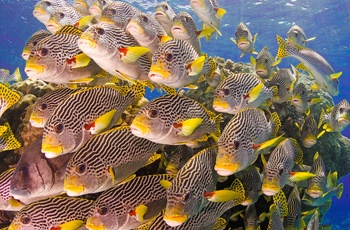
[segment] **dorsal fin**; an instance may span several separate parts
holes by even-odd
[[[81,36],[82,32],[81,30],[74,26],[70,25],[65,25],[67,26],[64,26],[59,30],[55,33],[55,35],[58,34],[71,34],[79,36]]]

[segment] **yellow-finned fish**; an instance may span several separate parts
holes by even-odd
[[[6,69],[0,69],[0,82],[8,86],[12,83],[9,82],[21,82],[22,80],[21,74],[18,66],[12,74],[10,74],[10,71]]]
[[[212,134],[217,137],[219,136],[220,130],[219,130],[221,115],[217,115],[207,109],[198,102],[185,96],[175,95],[164,95],[153,100],[141,107],[141,108],[130,126],[133,134],[140,137],[145,138],[154,142],[162,144],[175,145],[182,145],[192,141],[199,140],[203,138],[207,138],[206,134]]]
[[[310,41],[314,40],[316,38],[314,37],[307,39],[306,35],[302,28],[296,25],[295,25],[291,27],[287,33],[287,41],[290,42],[291,42],[299,46],[306,46],[306,44]]]
[[[291,56],[297,59],[302,62],[302,65],[297,65],[301,68],[310,72],[316,81],[320,88],[324,90],[333,96],[337,96],[339,93],[339,85],[338,78],[343,74],[341,72],[336,73],[327,61],[319,54],[313,50],[299,46],[296,46],[295,44],[287,42],[282,38],[277,35],[276,37],[278,42],[279,47],[278,49],[277,58],[283,58]]]
[[[321,156],[318,152],[316,152],[313,159],[313,163],[310,172],[316,175],[317,176],[312,177],[307,180],[307,187],[306,192],[310,197],[315,198],[322,196],[325,191],[326,187],[326,169],[325,164],[322,157]]]
[[[251,62],[255,67],[255,71],[257,75],[264,79],[269,79],[269,78],[276,69],[276,66],[279,64],[280,60],[276,60],[275,62],[275,58],[271,55],[267,46],[265,46],[259,53],[256,59],[252,56],[250,57],[251,61]]]
[[[232,38],[231,37],[231,41],[232,41],[236,44],[238,48],[238,49],[243,53],[239,56],[242,57],[246,54],[258,54],[254,49],[254,45],[256,41],[257,34],[256,33],[253,37],[247,26],[242,22],[240,22],[240,23],[237,27],[235,34],[236,39]]]
[[[25,61],[26,60],[29,58],[31,51],[37,44],[40,41],[46,37],[51,35],[51,33],[45,30],[38,30],[28,39],[23,49],[22,53],[22,57]]]
[[[154,16],[157,21],[161,24],[168,36],[172,36],[171,30],[173,23],[173,19],[175,16],[176,15],[174,11],[167,1],[163,2],[161,2],[156,5],[155,10]]]
[[[64,26],[67,25],[75,25],[83,16],[81,13],[76,10],[71,6],[69,7],[60,7],[55,9],[55,11],[50,14],[50,17],[48,22],[46,25],[46,29],[49,31],[53,34],[54,34]]]
[[[46,25],[50,17],[50,14],[55,11],[56,8],[61,7],[69,7],[70,5],[67,1],[63,0],[40,0],[35,6],[33,12],[33,16],[45,25]]]

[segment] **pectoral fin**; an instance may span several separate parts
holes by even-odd
[[[114,116],[116,112],[116,110],[112,110],[108,112],[99,117],[93,122],[89,124],[84,125],[84,127],[85,129],[90,131],[91,134],[97,134],[104,130],[106,128],[107,128]]]
[[[186,120],[182,122],[175,124],[173,124],[174,128],[179,129],[178,135],[188,136],[192,134],[195,129],[202,123],[203,119],[201,118],[193,118]]]
[[[149,52],[150,49],[146,47],[139,46],[136,46],[132,47],[118,48],[118,50],[120,54],[120,59],[125,63],[133,63],[139,59],[142,55],[148,52]]]
[[[205,59],[206,58],[203,54],[203,56],[201,56],[196,59],[191,63],[187,65],[186,69],[189,69],[189,71],[188,75],[191,76],[195,76],[199,74],[202,70],[204,65]]]

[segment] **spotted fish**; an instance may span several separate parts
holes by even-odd
[[[132,134],[129,127],[124,127],[115,128],[100,134],[92,138],[77,151],[70,160],[66,170],[64,182],[64,188],[69,196],[74,196],[104,191],[114,186],[131,175],[144,165],[154,152],[162,146],[146,139],[137,137]]]
[[[267,46],[265,46],[259,53],[256,59],[254,59],[251,55],[251,62],[255,67],[255,71],[257,75],[264,79],[268,79],[272,74],[275,69],[276,65],[281,61],[275,61],[275,59],[271,54],[269,51]]]
[[[217,137],[220,132],[219,128],[221,117],[221,115],[216,115],[208,110],[201,104],[187,97],[178,95],[165,95],[151,101],[142,107],[131,124],[131,129],[133,134],[140,137],[145,138],[154,142],[162,144],[177,145],[182,145],[192,141],[202,139],[208,133],[212,134]]]
[[[200,55],[192,45],[185,41],[180,39],[171,39],[160,46],[156,52],[152,55],[152,65],[148,75],[151,81],[171,87],[176,88],[184,88],[182,87],[197,88],[191,84],[197,82],[202,75],[207,75],[212,74],[216,69],[212,69],[212,67],[208,61],[208,57],[204,55]]]
[[[293,44],[286,42],[282,37],[276,36],[279,46],[277,56],[277,58],[283,58],[291,56],[301,61],[303,65],[299,66],[308,71],[309,71],[316,81],[320,88],[324,90],[333,96],[337,96],[339,93],[338,78],[341,76],[342,72],[335,73],[333,69],[327,61],[319,54],[313,50],[298,46],[294,46]]]
[[[172,36],[171,30],[173,23],[173,18],[174,18],[176,14],[175,13],[171,7],[168,2],[161,2],[157,4],[155,8],[155,12],[154,16],[157,21],[161,24],[165,31],[169,36]]]
[[[1,100],[0,105],[0,117],[2,116],[4,112],[19,101],[21,97],[20,94],[13,90],[12,90],[2,83],[0,83],[0,96]]]
[[[82,35],[78,41],[78,45],[81,50],[92,59],[103,69],[112,75],[117,76],[123,80],[127,80],[132,82],[138,79],[141,80],[149,80],[148,74],[151,64],[149,58],[145,55],[150,49],[140,47],[133,37],[130,34],[119,29],[114,25],[102,23],[98,23],[89,27]]]
[[[239,56],[242,57],[246,54],[259,54],[254,50],[254,46],[256,39],[257,35],[256,33],[253,37],[247,26],[242,22],[241,21],[237,27],[235,34],[235,39],[233,38],[231,38],[231,42],[232,40],[237,46],[237,48],[243,53]]]
[[[273,102],[278,103],[282,103],[288,101],[288,99],[292,96],[293,92],[294,84],[296,82],[297,78],[296,79],[296,74],[291,72],[289,68],[282,68],[277,71],[277,72],[272,78],[267,85],[271,87],[275,85],[278,89],[278,93],[273,98]]]
[[[307,186],[306,193],[313,198],[317,198],[321,196],[325,191],[326,181],[326,169],[325,164],[321,156],[318,152],[316,152],[313,159],[313,163],[310,172],[316,175],[315,177],[312,177],[307,180]]]
[[[10,194],[17,199],[18,199],[27,204],[45,198],[61,194],[64,192],[63,187],[63,178],[67,164],[72,154],[68,154],[52,159],[47,159],[41,152],[41,148],[42,140],[38,139],[28,146],[25,150],[16,166],[16,168],[13,174],[10,185]]]
[[[75,25],[83,16],[81,13],[76,10],[71,6],[69,7],[60,7],[55,9],[55,11],[50,14],[50,18],[47,24],[46,25],[46,29],[52,33],[53,34],[60,30],[63,26],[68,25]]]
[[[4,125],[0,126],[0,152],[10,150],[12,150],[20,148],[22,144],[18,141],[14,135],[8,122],[7,121]]]
[[[276,204],[272,204],[270,207],[270,218],[267,229],[270,230],[279,230],[284,229],[283,227],[283,223],[281,219],[281,215],[280,210]]]
[[[29,121],[33,127],[43,128],[45,124],[49,118],[54,109],[58,106],[59,103],[65,100],[68,96],[77,91],[76,89],[65,88],[61,88],[47,93],[38,99],[34,104],[32,113],[31,113]]]
[[[236,114],[225,127],[218,141],[218,155],[216,161],[215,169],[219,175],[228,176],[243,170],[253,163],[257,159],[258,155],[257,150],[261,145],[263,143],[276,134],[281,124],[278,117],[277,113],[273,113],[271,114],[263,110],[253,108],[249,108],[241,111]]]
[[[161,184],[161,180],[171,180],[175,175],[165,174],[160,174],[156,175],[153,175],[137,177],[132,180],[116,186],[102,193],[93,204],[92,209],[93,211],[87,220],[86,227],[90,230],[98,230],[102,229],[107,230],[132,229],[137,227],[156,216],[165,208],[166,200],[166,190]],[[114,198],[118,196],[118,200]]]
[[[166,166],[166,172],[170,174],[176,174],[182,167],[193,155],[193,150],[192,148],[187,146],[188,145],[180,145],[182,146],[178,146],[170,153],[170,157],[169,161]]]
[[[77,229],[83,225],[86,218],[91,210],[92,205],[93,201],[88,200],[79,198],[61,197],[54,197],[41,200],[30,204],[17,213],[11,224],[9,228],[11,230],[47,229]]]
[[[214,92],[213,108],[217,111],[232,114],[236,114],[243,109],[251,107],[255,108],[260,106],[265,100],[270,99],[275,95],[277,95],[277,89],[276,85],[271,88],[266,87],[263,80],[256,76],[252,74],[244,73],[239,73],[237,74],[232,74],[222,81],[216,88]]]
[[[104,7],[103,6],[100,22],[106,23],[115,24],[119,29],[124,30],[131,18],[132,18],[136,15],[141,13],[141,11],[135,7],[125,2],[117,1],[112,1]]]
[[[38,30],[28,39],[23,49],[22,53],[22,57],[25,61],[26,60],[29,58],[31,51],[37,44],[40,41],[48,36],[52,35],[51,34],[51,33],[45,30]]]
[[[52,113],[45,125],[43,135],[42,151],[49,159],[70,152],[75,151],[94,135],[102,131],[111,128],[118,120],[127,107],[141,99],[144,94],[144,88],[141,84],[137,83],[132,86],[130,90],[126,92],[120,88],[108,85],[92,87],[77,92],[70,95],[64,102],[60,103]]]
[[[26,63],[25,71],[28,77],[42,80],[59,84],[65,84],[80,79],[89,78],[101,72],[101,68],[92,60],[79,49],[77,41],[82,33],[79,29],[73,26],[65,26],[56,33],[43,39],[33,48],[29,57]]]
[[[295,25],[291,27],[287,33],[287,41],[295,44],[299,46],[306,46],[307,42],[311,41],[315,39],[315,37],[314,37],[307,39],[306,35],[302,28],[296,25]]]
[[[9,194],[10,190],[10,183],[14,170],[14,168],[10,168],[0,174],[0,208],[1,210],[12,211],[18,211],[24,207],[25,205],[20,201],[14,198]]]
[[[284,217],[283,223],[284,227],[285,230],[291,230],[300,229],[301,219],[301,201],[299,192],[297,186],[295,186],[292,190],[289,196],[288,201],[288,215]]]
[[[167,190],[167,203],[164,216],[164,221],[170,226],[175,227],[184,223],[196,214],[208,204],[208,201],[205,196],[206,192],[214,191],[217,180],[217,174],[214,169],[215,160],[217,152],[216,146],[214,146],[203,150],[196,154],[181,168],[172,181],[170,186]]]
[[[304,121],[301,127],[300,128],[300,136],[302,143],[305,148],[310,148],[316,144],[317,143],[318,129],[317,123],[314,117],[312,116],[308,116]]]
[[[294,107],[296,111],[300,113],[304,113],[307,115],[311,114],[310,113],[310,108],[309,106],[318,102],[320,102],[320,98],[312,98],[310,101],[309,96],[309,94],[304,84],[303,83],[299,83],[296,87],[294,87],[292,96],[290,98],[291,103]]]
[[[252,204],[250,204],[246,207],[244,215],[244,226],[246,230],[254,230],[258,228],[258,221],[256,208],[254,203]]]

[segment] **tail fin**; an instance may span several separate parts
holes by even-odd
[[[288,43],[281,37],[277,35],[276,36],[276,37],[279,47],[278,46],[277,58],[284,58],[289,56],[287,49]]]
[[[271,120],[273,124],[273,128],[272,137],[278,136],[277,135],[277,134],[279,130],[279,129],[281,126],[282,125],[278,115],[277,112],[273,112],[271,115]]]

